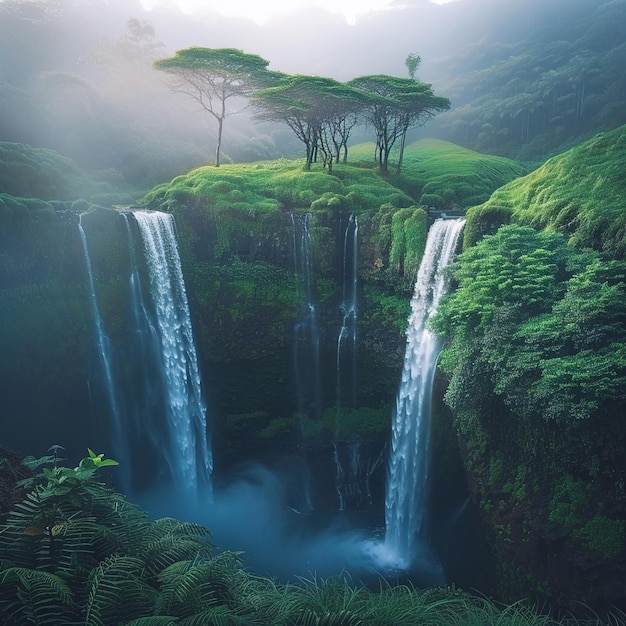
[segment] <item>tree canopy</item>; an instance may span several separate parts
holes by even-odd
[[[473,396],[474,376],[480,376],[493,381],[493,390],[517,415],[566,422],[581,419],[600,419],[626,398],[626,317],[623,306],[626,295],[626,265],[620,261],[604,261],[593,251],[577,251],[567,245],[564,237],[511,224],[500,228],[496,234],[487,236],[460,256],[452,271],[460,287],[441,302],[434,322],[435,330],[452,340],[441,363],[453,374],[447,398],[459,410],[470,405],[467,398]]]
[[[347,159],[347,145],[350,133],[357,122],[357,117],[365,100],[365,94],[333,79],[314,76],[296,75],[285,77],[275,86],[262,90],[255,94],[252,100],[260,119],[285,123],[304,144],[306,151],[306,162],[305,169],[309,170],[318,150],[322,152],[324,162],[331,170],[333,161],[339,161],[342,153],[344,164]]]
[[[325,164],[331,169],[333,161],[347,160],[347,145],[351,131],[357,123],[366,123],[372,126],[376,135],[376,156],[382,173],[388,173],[389,154],[397,139],[402,139],[397,172],[401,171],[405,138],[409,129],[423,124],[438,111],[447,110],[451,104],[447,98],[435,96],[430,86],[415,80],[384,75],[364,76],[345,83],[328,78],[313,76],[286,76],[276,85],[255,93],[252,100],[260,119],[286,123],[306,147],[306,169],[310,169],[319,149]]]
[[[450,106],[450,102],[447,98],[435,96],[430,85],[416,81],[411,78],[401,78],[385,75],[368,75],[353,79],[348,84],[373,96],[364,110],[364,116],[374,129],[376,136],[376,156],[382,173],[388,173],[388,161],[390,152],[397,140],[401,139],[400,152],[397,168],[397,173],[401,171],[406,134],[410,128],[422,125],[437,112],[447,110]]]
[[[249,54],[234,48],[211,49],[198,47],[193,47],[177,51],[174,56],[156,61],[154,67],[168,73],[172,78],[172,88],[191,97],[206,111],[216,119],[218,125],[216,153],[216,166],[220,166],[220,157],[224,119],[230,113],[227,109],[227,102],[232,99],[248,97],[256,89],[265,84],[272,75],[267,69],[269,62],[257,55]]]

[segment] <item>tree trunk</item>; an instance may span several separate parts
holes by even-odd
[[[401,137],[398,162],[396,170],[396,174],[398,175],[400,174],[403,162],[403,157],[407,130],[404,130]]]
[[[222,138],[223,122],[223,117],[218,117],[218,132],[217,136],[216,157],[216,167],[220,167],[220,155]]]

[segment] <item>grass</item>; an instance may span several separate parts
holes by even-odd
[[[566,236],[571,244],[579,248],[590,247],[608,254],[614,258],[626,258],[626,209],[623,201],[626,196],[626,125],[609,132],[603,133],[568,151],[549,160],[535,171],[497,190],[486,203],[476,210],[495,207],[510,211],[512,221],[539,229],[557,231]]]
[[[527,173],[523,167],[514,161],[506,158],[482,154],[442,140],[424,139],[415,142],[406,147],[400,176],[392,176],[388,180],[414,197],[417,203],[442,209],[453,209],[466,208],[486,201],[494,190]],[[366,143],[351,148],[350,155],[351,160],[362,165],[371,164],[375,145]],[[397,151],[392,151],[391,160],[397,157]]]
[[[145,196],[144,201],[150,208],[167,208],[177,204],[201,204],[211,211],[220,212],[238,210],[257,215],[283,210],[306,209],[340,209],[357,213],[377,208],[386,202],[399,207],[409,206],[414,203],[413,199],[381,178],[372,170],[368,171],[349,166],[335,166],[332,176],[322,169],[303,170],[303,162],[282,159],[275,161],[266,161],[250,164],[233,164],[216,167],[202,167],[176,178],[169,183],[158,186]]]

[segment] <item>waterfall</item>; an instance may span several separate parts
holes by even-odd
[[[383,452],[376,449],[376,444],[360,441],[333,441],[333,457],[336,471],[335,486],[339,500],[339,510],[344,511],[348,509],[361,509],[372,505],[373,499],[371,488],[371,479],[375,471],[383,462]]]
[[[342,270],[343,276],[342,300],[340,307],[342,314],[342,325],[339,332],[337,343],[336,361],[337,383],[337,407],[339,412],[342,400],[342,353],[347,351],[350,359],[349,381],[350,395],[350,406],[354,407],[356,403],[356,344],[357,332],[356,328],[357,320],[358,246],[358,219],[353,213],[350,217],[344,233]]]
[[[304,217],[292,214],[294,262],[298,290],[302,303],[294,329],[294,368],[298,398],[298,410],[301,417],[307,416],[316,419],[322,419],[320,368],[320,342],[318,316],[313,277],[313,250],[310,229],[311,214],[307,213]]]
[[[128,337],[119,360],[123,375],[118,378],[123,400],[124,423],[123,442],[113,442],[114,451],[126,442],[135,452],[127,470],[132,474],[131,488],[140,488],[162,478],[154,475],[154,468],[146,468],[146,458],[157,459],[162,455],[162,433],[167,431],[167,404],[166,381],[163,373],[161,342],[149,301],[145,295],[148,286],[142,284],[141,275],[135,244],[136,235],[132,226],[137,221],[131,219],[132,213],[122,213],[126,229],[129,254],[129,292],[130,316],[128,322]],[[167,462],[158,465],[167,467]]]
[[[414,561],[419,545],[427,546],[427,509],[429,490],[431,396],[433,379],[439,350],[437,340],[426,326],[446,289],[446,269],[453,260],[459,236],[465,223],[464,219],[445,220],[439,219],[430,228],[412,299],[403,369],[392,426],[392,440],[385,508],[385,550],[397,567],[408,567]]]
[[[191,322],[177,245],[173,216],[161,212],[137,211],[132,214],[138,225],[143,243],[160,346],[161,367],[165,383],[168,435],[160,444],[174,482],[177,486],[192,492],[201,486],[209,486],[212,469],[212,457],[207,438],[206,409],[202,398],[199,368],[192,333]],[[150,425],[145,423],[144,428],[150,430]]]
[[[94,326],[98,360],[100,364],[102,377],[104,385],[104,392],[106,396],[111,419],[113,424],[113,433],[115,441],[122,441],[121,432],[121,420],[120,409],[113,372],[111,344],[109,337],[105,333],[104,326],[98,303],[91,261],[89,253],[86,235],[79,216],[78,228],[80,235],[85,263],[87,271],[90,293],[90,300]],[[118,448],[117,455],[120,460],[127,460],[126,447],[122,449]],[[95,393],[90,379],[89,386],[90,394]]]

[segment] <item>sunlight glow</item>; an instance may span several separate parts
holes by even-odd
[[[247,18],[261,25],[273,18],[295,14],[301,10],[313,8],[322,9],[334,14],[343,16],[349,24],[354,24],[358,18],[372,12],[387,10],[400,7],[395,0],[265,0],[261,2],[256,0],[141,0],[144,9],[151,10],[158,6],[177,6],[183,13],[191,14],[209,11],[215,11],[227,17]]]

